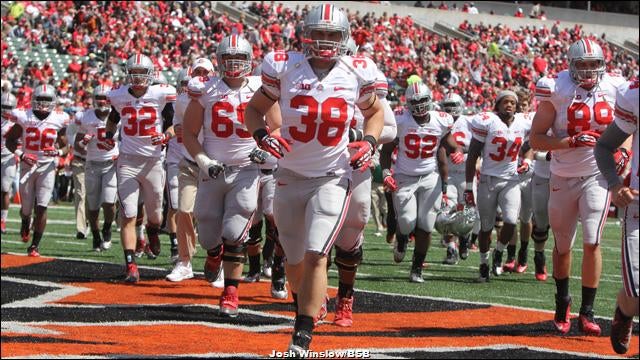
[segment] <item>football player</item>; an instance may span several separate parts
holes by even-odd
[[[188,86],[188,92],[198,99],[190,101],[184,116],[184,145],[201,169],[194,214],[198,222],[198,240],[207,253],[204,271],[208,281],[213,282],[224,266],[224,289],[219,300],[219,315],[229,317],[237,317],[239,304],[238,291],[245,260],[245,243],[257,205],[259,170],[257,165],[251,161],[249,155],[256,146],[244,123],[244,110],[248,102],[261,87],[260,77],[249,76],[252,70],[252,47],[247,40],[237,35],[230,35],[221,40],[216,52],[221,77],[200,77],[191,79]],[[203,130],[203,144],[197,141],[198,133]]]
[[[602,267],[601,251],[599,245],[609,209],[610,196],[605,179],[596,166],[593,149],[600,135],[613,120],[616,91],[623,81],[622,77],[605,74],[606,65],[601,47],[594,40],[582,39],[573,43],[568,50],[569,69],[561,71],[557,76],[547,76],[538,81],[535,92],[539,103],[533,122],[530,143],[533,148],[542,151],[552,151],[549,208],[550,225],[554,234],[555,244],[553,254],[553,276],[556,282],[556,304],[554,324],[560,333],[565,334],[570,330],[570,314],[571,298],[569,294],[569,278],[571,271],[571,251],[575,238],[578,218],[581,222],[583,232],[582,301],[579,313],[578,325],[580,330],[587,335],[599,336],[601,332],[600,326],[595,322],[593,307]],[[550,128],[553,132],[552,136],[546,134]]]
[[[371,170],[353,172],[351,186],[352,192],[345,221],[335,243],[336,248],[334,261],[338,269],[339,282],[335,310],[334,324],[344,327],[352,326],[353,320],[353,290],[358,266],[361,262],[363,254],[364,229],[369,220],[371,209]],[[397,132],[394,114],[386,99],[388,88],[386,76],[378,69],[375,85],[375,91],[379,101],[384,110],[384,126],[377,143],[382,144],[394,141]],[[360,108],[355,107],[354,116],[349,128],[349,143],[362,141],[364,132],[364,117]],[[347,54],[357,60],[364,57],[357,56],[357,47],[353,39],[349,38],[347,45]]]
[[[0,229],[3,234],[6,232],[6,223],[10,202],[10,196],[13,182],[16,175],[16,160],[14,154],[5,146],[5,137],[13,125],[15,119],[12,114],[13,110],[17,107],[17,100],[13,94],[6,92],[1,97],[1,180],[2,201]]]
[[[517,162],[520,149],[529,134],[531,122],[522,117],[516,116],[517,96],[513,91],[505,90],[497,94],[494,113],[483,112],[474,117],[471,124],[473,138],[470,143],[465,172],[466,186],[464,197],[467,205],[475,206],[473,182],[476,172],[476,160],[482,156],[477,202],[481,225],[479,236],[481,265],[480,265],[478,282],[485,282],[489,280],[489,267],[488,263],[491,235],[494,225],[498,204],[502,210],[504,224],[498,235],[498,240],[493,256],[492,271],[497,277],[503,272],[502,259],[503,251],[513,236],[520,208],[520,196],[519,174],[528,171],[532,152],[528,151],[521,167]]]
[[[409,86],[405,93],[408,111],[396,114],[398,151],[398,156],[394,169],[390,170],[391,154],[384,151],[381,158],[384,183],[393,193],[394,206],[397,216],[399,232],[407,237],[412,231],[415,235],[415,246],[409,280],[416,283],[423,283],[422,270],[424,261],[430,245],[437,213],[443,196],[446,192],[446,183],[440,180],[448,178],[441,164],[447,161],[441,157],[444,153],[438,150],[443,146],[448,149],[455,164],[463,163],[464,155],[451,134],[451,130],[454,121],[451,115],[433,110],[434,106],[430,89],[423,82],[416,82]]]
[[[66,154],[67,150],[66,128],[69,123],[69,115],[56,109],[57,96],[54,87],[46,83],[35,88],[31,102],[32,108],[28,110],[20,109],[13,110],[12,114],[15,124],[6,135],[6,147],[20,159],[20,184],[19,189],[21,200],[21,215],[22,219],[21,232],[22,242],[28,242],[31,223],[31,215],[35,207],[35,219],[32,243],[27,250],[28,256],[39,257],[38,247],[46,226],[48,205],[51,198],[55,180],[56,166],[56,158]],[[19,139],[23,145],[22,149],[17,149]]]
[[[599,139],[594,151],[598,167],[607,182],[608,188],[611,192],[611,201],[620,209],[624,209],[624,218],[622,232],[622,270],[623,288],[618,292],[615,312],[611,327],[610,339],[614,351],[619,354],[623,354],[628,351],[632,334],[633,322],[633,316],[639,316],[639,296],[640,262],[638,258],[639,249],[639,171],[638,160],[633,161],[628,185],[624,184],[618,175],[624,174],[630,153],[638,157],[640,136],[638,119],[639,113],[639,91],[640,83],[636,80],[627,83],[621,87],[617,96],[614,113],[615,117],[614,121],[606,130]],[[632,151],[617,151],[629,136],[633,138]]]
[[[304,53],[275,51],[268,54],[262,64],[262,88],[253,97],[246,110],[247,127],[261,147],[279,158],[274,201],[274,212],[281,243],[287,258],[287,275],[297,309],[293,335],[289,350],[299,354],[309,347],[315,316],[320,315],[325,301],[327,278],[327,256],[345,220],[351,192],[351,168],[367,172],[384,124],[384,110],[375,93],[377,67],[370,59],[344,56],[350,29],[349,21],[343,12],[331,4],[322,4],[315,7],[306,15],[303,28],[304,36]],[[363,140],[349,143],[349,125],[356,105],[362,110],[364,117]],[[280,135],[266,129],[263,116],[276,101],[280,105],[282,117]],[[348,148],[355,149],[355,154],[350,157]]]
[[[93,249],[97,251],[106,250],[111,247],[111,228],[115,215],[115,205],[117,197],[116,184],[116,169],[115,165],[118,155],[118,149],[114,140],[107,140],[106,135],[106,125],[111,109],[107,95],[111,88],[100,84],[93,92],[94,108],[80,113],[76,120],[79,126],[74,143],[74,148],[81,156],[86,157],[86,165],[85,178],[86,184],[90,226],[93,240]],[[104,213],[104,219],[102,230],[99,229],[99,214],[101,205]]]
[[[165,175],[162,162],[163,147],[174,134],[169,129],[172,125],[174,109],[173,104],[176,99],[176,89],[169,85],[152,85],[154,73],[154,66],[150,58],[141,54],[130,56],[126,64],[127,84],[109,92],[108,97],[112,107],[106,127],[106,139],[110,140],[114,138],[118,124],[122,122],[120,128],[119,156],[117,164],[117,187],[121,210],[121,239],[126,261],[126,268],[125,282],[136,283],[139,279],[139,274],[135,259],[136,235],[135,228],[138,211],[139,197],[142,197],[148,221],[146,227],[150,250],[154,256],[158,256],[160,252],[159,228],[162,222],[162,205]]]

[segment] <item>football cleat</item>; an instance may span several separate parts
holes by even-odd
[[[128,283],[135,283],[139,281],[139,273],[138,269],[137,264],[133,263],[129,263],[131,264],[127,264],[125,277],[124,281]]]
[[[407,248],[408,242],[408,236],[400,234],[397,234],[396,239],[394,250],[394,260],[397,264],[398,263],[402,262],[405,256]]]
[[[570,316],[571,297],[569,296],[565,298],[559,297],[556,293],[556,306],[554,320],[554,325],[557,330],[563,335],[568,333],[571,327]]]
[[[83,240],[81,239],[86,239],[86,235],[82,232],[78,231],[76,235],[76,239]]]
[[[29,242],[29,231],[27,228],[26,232],[22,231],[21,232],[21,240],[25,243]]]
[[[526,263],[518,263],[516,267],[515,273],[523,273],[527,270],[528,266],[528,264]]]
[[[261,275],[268,279],[270,279],[272,276],[272,269],[271,267],[272,265],[270,261],[265,261],[265,262],[262,266]]]
[[[311,333],[305,330],[297,330],[293,335],[287,351],[294,355],[293,358],[303,358],[307,356],[307,351],[309,348],[312,338]]]
[[[334,323],[335,325],[343,327],[351,327],[353,323],[353,315],[352,310],[354,298],[353,297],[349,298],[338,298],[337,300],[335,312]]]
[[[459,243],[459,255],[462,260],[466,260],[468,258],[469,252],[469,242],[468,238],[464,237],[461,237]]]
[[[288,291],[286,286],[286,282],[283,277],[282,281],[276,280],[278,281],[272,281],[271,286],[271,294],[272,298],[277,299],[287,299],[288,297]]]
[[[148,259],[153,260],[154,260],[157,258],[156,254],[152,251],[149,243],[146,243],[144,249],[144,254],[146,254]]]
[[[479,276],[476,281],[477,282],[482,283],[489,282],[490,276],[490,272],[489,265],[487,264],[480,264],[479,271]]]
[[[492,271],[495,276],[499,276],[502,275],[503,271],[502,260],[503,253],[502,251],[494,250],[493,255]]]
[[[219,305],[220,308],[219,313],[220,316],[231,317],[237,317],[238,313],[239,300],[238,297],[237,288],[234,286],[227,286],[221,295]]]
[[[447,250],[446,257],[443,262],[443,264],[448,265],[455,265],[459,262],[458,253],[456,249],[452,247],[447,247]]]
[[[153,234],[148,233],[148,237],[149,241],[148,243],[148,247],[153,256],[153,258],[151,257],[149,253],[145,251],[146,252],[148,257],[152,259],[154,259],[158,256],[159,256],[161,249],[161,245],[159,237],[157,233]]]
[[[27,249],[27,253],[29,257],[40,257],[40,253],[39,252],[38,247],[32,245]]]
[[[329,300],[328,294],[327,296],[326,294],[323,302],[317,314],[314,318],[314,326],[321,321],[325,319],[328,313],[328,309],[327,305]]]
[[[193,278],[194,277],[191,264],[189,261],[178,261],[170,274],[167,275],[166,278],[168,281],[177,282]]]
[[[388,233],[386,236],[386,242],[389,244],[393,244],[395,240],[395,234],[393,233]]]
[[[216,281],[220,274],[222,270],[222,251],[218,256],[214,257],[207,255],[207,257],[204,266],[204,276],[207,281],[212,283]]]
[[[505,263],[502,268],[504,272],[512,272],[515,270],[516,264],[515,259],[508,259]]]
[[[146,239],[143,237],[138,237],[136,242],[135,257],[139,258],[142,257],[145,252],[145,248],[147,247]]]
[[[422,276],[422,268],[414,268],[416,269],[412,269],[410,273],[410,282],[415,283],[424,283],[425,281],[423,277]]]
[[[624,316],[618,307],[616,307],[615,314],[611,324],[611,330],[610,339],[612,347],[617,354],[625,354],[629,349],[633,326],[633,318]]]
[[[536,280],[541,281],[546,281],[547,279],[547,273],[546,264],[545,266],[546,261],[545,256],[543,252],[535,252],[534,258],[535,268],[535,276]]]
[[[600,326],[595,322],[593,312],[594,311],[590,310],[585,313],[580,312],[578,320],[578,327],[580,331],[589,336],[600,336],[601,332]]]

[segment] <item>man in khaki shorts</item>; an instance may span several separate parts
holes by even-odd
[[[119,146],[119,156],[117,165],[118,195],[121,207],[121,237],[127,267],[124,281],[134,283],[139,280],[139,274],[134,255],[136,244],[135,223],[138,210],[138,199],[142,196],[148,220],[147,231],[150,249],[155,256],[160,254],[159,228],[162,221],[162,204],[165,174],[162,162],[162,148],[171,136],[171,132],[162,133],[171,126],[174,112],[173,105],[176,98],[175,87],[167,85],[151,85],[154,72],[154,66],[151,60],[144,55],[138,54],[129,58],[126,65],[128,84],[115,89],[108,93],[112,108],[106,128],[106,139],[113,140],[118,123],[120,123],[121,140]]]

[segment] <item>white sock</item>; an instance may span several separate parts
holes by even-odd
[[[487,252],[482,253],[481,251],[480,256],[480,260],[481,264],[488,264],[489,260],[490,254],[491,253]]]
[[[507,245],[504,244],[498,241],[496,244],[496,250],[500,252],[503,252]]]
[[[1,219],[2,221],[6,221],[8,216],[8,209],[6,210],[1,210]]]
[[[448,248],[451,248],[455,250],[456,248],[456,242],[454,241],[452,241],[447,244]]]
[[[138,238],[144,238],[144,225],[139,225],[141,226],[136,226],[136,233]]]

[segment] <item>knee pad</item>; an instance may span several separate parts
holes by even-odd
[[[212,248],[214,249],[207,250],[207,255],[214,258],[220,256],[224,249],[224,247],[222,244]]]
[[[531,237],[535,244],[536,243],[543,243],[547,241],[549,236],[548,232],[549,230],[549,226],[547,226],[546,230],[541,231],[534,227]]]
[[[237,245],[239,244],[229,244],[226,239],[223,239],[224,243],[224,250],[222,258],[223,261],[233,262],[238,263],[242,263],[244,264],[246,260],[245,251],[246,246],[243,244]]]
[[[362,246],[358,247],[358,248],[351,252],[347,252],[343,250],[336,246],[336,250],[335,261],[337,267],[342,270],[347,271],[355,272],[358,266],[361,262],[363,255],[363,250]]]

